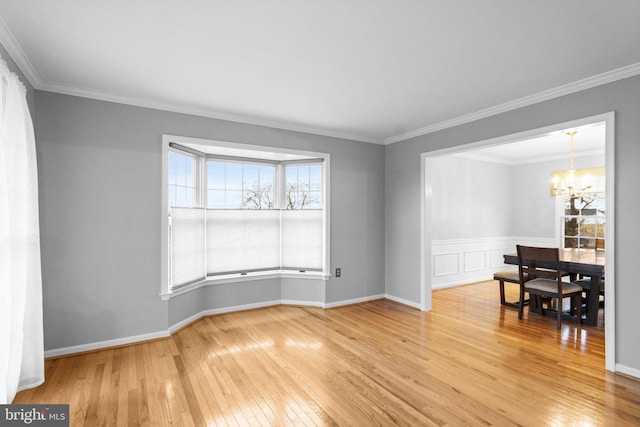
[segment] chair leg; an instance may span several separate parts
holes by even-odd
[[[503,279],[499,279],[500,299],[500,301],[501,305],[505,305],[506,300],[505,297],[505,283]]]
[[[571,304],[575,306],[575,314],[577,318],[578,324],[582,323],[582,294],[577,294],[579,295],[575,295],[572,299],[573,303]]]
[[[524,286],[521,285],[520,288],[519,298],[518,307],[518,319],[521,320],[523,316],[524,299],[524,295],[525,291],[524,290]]]
[[[562,301],[563,302],[561,297],[560,296],[557,300],[557,330],[560,330],[561,328],[562,305]]]

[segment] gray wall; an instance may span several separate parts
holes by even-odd
[[[636,76],[565,96],[387,146],[385,159],[386,177],[386,228],[386,292],[393,296],[420,304],[420,153],[432,151],[502,136],[612,111],[616,111],[615,132],[616,238],[616,266],[607,266],[616,270],[616,362],[635,369],[640,369],[640,329],[636,327],[637,302],[640,298],[640,291],[634,266],[637,261],[637,243],[640,239],[640,228],[636,222],[640,201],[635,186],[640,180],[640,169],[637,165],[640,155],[640,76]]]
[[[384,293],[384,147],[376,145],[123,105],[40,91],[36,91],[35,98],[38,114],[35,126],[39,166],[45,332],[45,349],[49,350],[163,331],[176,323],[202,311],[291,297],[304,298],[304,293],[295,292],[295,283],[288,279],[279,288],[269,281],[237,286],[214,286],[177,297],[168,302],[160,300],[161,134],[167,134],[331,153],[331,192],[330,199],[331,235],[331,266],[343,267],[343,278],[326,281],[325,304]],[[313,287],[308,297],[315,301],[321,294]]]

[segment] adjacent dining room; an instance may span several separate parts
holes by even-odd
[[[553,128],[509,137],[499,141],[485,141],[426,159],[425,185],[429,190],[427,229],[429,234],[433,269],[431,288],[435,290],[480,282],[492,277],[499,289],[500,306],[515,309],[520,319],[538,315],[551,315],[552,319],[572,319],[582,325],[604,328],[605,284],[604,280],[606,225],[614,218],[607,214],[607,188],[612,193],[612,186],[606,187],[606,176],[613,177],[613,170],[606,171],[607,121],[583,122],[559,124]],[[518,255],[517,246],[554,248],[561,264],[560,284],[545,283],[542,290],[533,288],[539,282],[528,282],[536,276],[529,277],[525,259],[524,274],[520,275],[522,257]],[[555,261],[540,262],[550,269],[556,268]],[[569,303],[573,292],[575,304]]]

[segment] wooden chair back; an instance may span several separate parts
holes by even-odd
[[[536,247],[517,245],[517,249],[519,266],[519,271],[521,283],[524,283],[524,278],[527,273],[530,278],[544,278],[557,280],[560,287],[562,282],[562,272],[560,268],[559,252],[558,248],[550,248]]]

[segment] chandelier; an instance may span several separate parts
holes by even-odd
[[[551,196],[565,196],[578,197],[585,193],[595,191],[593,187],[598,177],[603,177],[605,173],[603,167],[576,169],[574,167],[574,135],[578,132],[574,130],[565,133],[570,137],[570,168],[567,170],[556,171],[552,172],[551,187]]]

